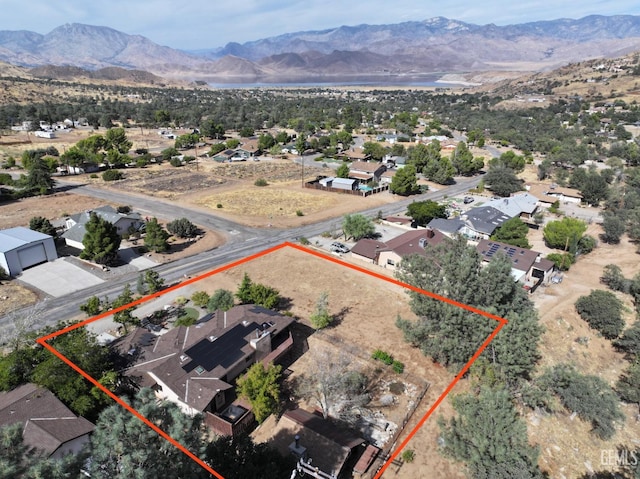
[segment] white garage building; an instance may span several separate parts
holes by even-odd
[[[11,229],[0,230],[0,265],[9,275],[14,276],[18,275],[26,268],[48,261],[52,261],[58,258],[53,237],[24,227],[9,228]]]

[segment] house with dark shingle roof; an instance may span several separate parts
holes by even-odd
[[[465,222],[465,226],[460,231],[466,238],[473,240],[488,239],[499,226],[512,217],[495,208],[488,206],[481,206],[475,208],[469,209],[465,214],[461,215],[461,219]]]
[[[512,266],[511,273],[515,280],[522,283],[530,289],[539,283],[547,283],[555,269],[554,263],[542,257],[541,253],[526,248],[522,248],[500,242],[482,239],[476,247],[476,249],[485,263],[489,262],[496,256],[500,254],[504,254],[511,260]]]
[[[23,424],[23,440],[26,445],[36,449],[51,458],[59,459],[68,454],[79,452],[89,440],[90,436],[94,429],[94,425],[85,418],[77,416],[49,391],[34,384],[29,383],[20,386],[8,392],[0,393],[0,426],[6,426],[18,423]]]
[[[138,385],[153,387],[158,397],[175,402],[186,414],[204,413],[206,422],[220,434],[237,433],[254,419],[247,407],[231,403],[234,398],[233,381],[250,366],[259,361],[266,365],[283,357],[293,347],[293,339],[289,328],[294,319],[255,305],[240,305],[225,312],[217,311],[195,325],[176,327],[161,335],[155,335],[140,327],[115,344],[120,353],[133,358],[133,365],[125,372],[129,376],[137,379]]]

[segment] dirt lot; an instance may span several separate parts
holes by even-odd
[[[587,256],[581,257],[565,276],[562,283],[538,289],[532,297],[540,313],[541,322],[545,329],[541,344],[542,358],[539,369],[562,362],[574,364],[582,373],[598,375],[613,386],[628,364],[612,347],[610,341],[601,337],[584,322],[575,311],[574,302],[581,296],[589,294],[592,289],[607,289],[598,281],[605,265],[612,263],[619,265],[627,278],[640,271],[635,245],[629,243],[626,238],[617,246],[602,244]],[[619,445],[636,449],[640,435],[640,423],[636,421],[637,407],[626,406],[624,410],[627,416],[625,424],[620,426],[617,435],[610,441],[600,441],[588,432],[590,427],[577,418],[571,420],[568,414],[561,413],[553,416],[529,414],[528,419],[529,435],[532,443],[542,445],[540,465],[543,469],[551,472],[551,477],[578,477],[589,470],[588,464],[595,470],[611,469],[600,465],[600,454],[602,449],[614,449]],[[535,250],[543,251],[541,230],[529,236]],[[619,295],[628,307],[627,326],[635,319],[630,297]],[[601,230],[599,225],[590,225],[587,233],[597,238]],[[575,341],[578,337],[588,338],[588,344],[582,345]]]
[[[405,371],[430,383],[430,388],[407,427],[412,428],[446,388],[455,376],[432,362],[418,351],[407,346],[395,324],[396,317],[415,318],[407,303],[407,297],[402,288],[359,272],[350,270],[292,249],[286,248],[201,281],[195,288],[211,292],[219,288],[235,290],[245,271],[255,281],[274,285],[283,296],[291,299],[291,311],[308,325],[307,320],[321,291],[328,291],[330,311],[339,317],[337,324],[328,329],[327,333],[357,348],[364,357],[368,357],[374,349],[379,348],[389,352],[406,365]],[[412,440],[409,447],[417,452],[414,463],[390,467],[384,477],[412,478],[417,477],[465,477],[457,472],[458,466],[441,457],[436,448],[438,429],[435,418],[439,415],[451,416],[452,410],[446,400]],[[301,364],[295,363],[291,368],[296,372],[300,372]],[[454,387],[454,392],[461,392],[464,385]],[[376,268],[376,272],[384,272],[381,268]]]

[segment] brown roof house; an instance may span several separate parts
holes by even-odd
[[[406,256],[413,254],[418,254],[425,255],[425,248],[430,245],[436,245],[445,239],[445,236],[440,232],[431,228],[422,228],[408,231],[386,242],[379,241],[365,238],[357,242],[351,250],[352,257],[390,269],[395,269],[402,259]]]
[[[310,477],[336,478],[341,477],[352,477],[348,464],[353,464],[356,459],[362,455],[366,447],[366,441],[357,435],[343,428],[317,414],[299,408],[286,411],[272,430],[270,443],[283,455],[293,455],[299,459],[297,468],[299,472],[321,474]]]
[[[23,424],[23,439],[25,444],[42,452],[53,458],[58,459],[70,454],[78,453],[89,440],[90,436],[94,429],[94,425],[85,418],[77,416],[49,391],[34,384],[29,383],[18,387],[11,391],[0,394],[0,426],[6,426],[18,423]]]
[[[175,327],[164,334],[155,335],[140,327],[125,337],[117,346],[120,352],[133,357],[133,364],[127,371],[128,376],[137,377],[139,385],[153,387],[158,397],[175,402],[186,414],[204,413],[207,424],[217,433],[223,435],[234,435],[248,428],[253,421],[253,415],[246,404],[235,401],[233,381],[250,366],[259,361],[264,363],[275,362],[291,349],[293,341],[289,328],[294,319],[255,305],[240,305],[225,312],[217,311],[195,325]]]
[[[374,162],[354,161],[349,168],[349,178],[357,179],[363,181],[375,181],[379,182],[383,173],[388,169],[384,164],[378,162]]]
[[[522,248],[499,242],[483,239],[478,244],[476,248],[482,257],[484,262],[489,262],[496,255],[503,253],[511,260],[512,266],[511,272],[514,280],[523,283],[525,288],[532,292],[540,284],[547,284],[551,277],[554,271],[554,263],[547,259],[542,257],[541,253],[528,249]]]

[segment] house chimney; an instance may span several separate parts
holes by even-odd
[[[297,433],[294,438],[295,442],[295,448],[298,449],[299,447],[300,436]]]
[[[435,233],[434,232],[432,228],[428,227],[426,230],[426,234],[427,238],[433,238]]]
[[[256,328],[255,332],[256,334],[256,338],[260,338],[260,336],[261,332],[259,328]]]

